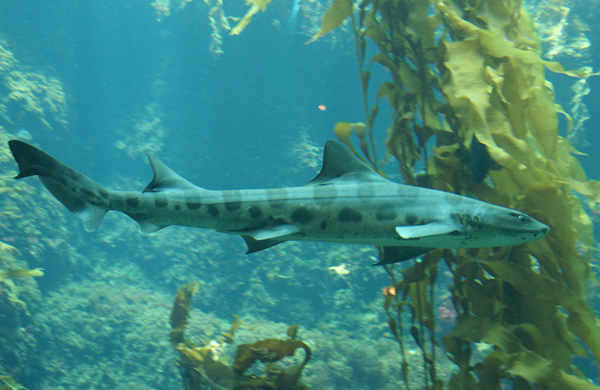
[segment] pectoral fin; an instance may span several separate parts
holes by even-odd
[[[272,226],[261,228],[245,230],[239,233],[245,236],[250,236],[256,240],[260,241],[265,240],[278,238],[292,234],[300,232],[300,230],[297,226],[289,224],[284,224],[280,225]]]
[[[396,231],[399,236],[404,239],[417,239],[422,237],[426,237],[438,235],[442,235],[449,234],[458,230],[455,225],[437,222],[434,222],[422,225],[410,226],[397,226]]]
[[[251,253],[263,250],[278,244],[287,240],[286,237],[292,234],[300,232],[300,230],[297,226],[289,224],[283,224],[279,225],[261,228],[244,230],[238,233],[242,236],[248,247],[248,251],[245,253]]]

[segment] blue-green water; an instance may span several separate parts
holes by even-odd
[[[15,136],[26,138],[55,157],[110,188],[141,191],[152,178],[145,154],[151,152],[192,183],[211,189],[239,189],[302,185],[318,172],[322,150],[337,121],[364,121],[362,98],[350,25],[309,45],[305,44],[318,30],[326,5],[300,0],[295,29],[287,24],[295,2],[274,0],[264,13],[260,11],[240,36],[229,36],[220,15],[240,17],[249,9],[242,0],[229,2],[118,0],[92,2],[3,0],[0,6],[0,63],[5,83],[0,89],[2,97],[15,90],[5,80],[38,86],[5,103],[0,118],[4,178],[17,172],[5,142]],[[195,229],[172,227],[151,235],[138,234],[136,224],[123,215],[109,214],[97,232],[86,234],[79,220],[45,192],[38,180],[7,181],[1,183],[0,201],[5,217],[0,230],[0,240],[20,251],[2,250],[5,267],[44,268],[45,277],[20,281],[19,296],[2,295],[3,301],[15,303],[10,316],[0,316],[0,375],[8,374],[30,389],[183,389],[175,363],[177,355],[168,342],[170,308],[177,288],[192,281],[199,281],[188,337],[200,344],[219,339],[236,314],[244,324],[235,336],[238,343],[273,337],[285,338],[288,325],[300,324],[299,337],[312,347],[314,356],[302,378],[316,389],[402,389],[399,347],[388,329],[381,290],[392,283],[383,269],[369,266],[377,252],[371,247],[299,243],[287,243],[259,253],[244,256],[245,246],[240,238]],[[577,147],[589,155],[581,160],[591,178],[600,177],[595,146],[600,142],[595,116],[598,80],[590,79],[591,92],[585,99],[591,118],[586,124],[587,143]],[[573,60],[574,65],[598,64],[597,33],[588,31],[591,46],[584,57]],[[558,102],[569,108],[571,80],[554,76]],[[383,105],[376,127],[376,142],[381,151],[390,119]],[[452,308],[446,290],[450,276],[440,269],[439,306]],[[418,347],[407,341],[409,360],[414,357],[413,379],[420,380]],[[453,315],[441,310],[440,328],[450,330]],[[395,161],[385,166],[392,178],[399,178]],[[453,367],[440,357],[441,376]],[[350,273],[337,274],[333,268],[344,264]],[[223,354],[232,356],[235,346],[227,346]],[[374,72],[373,85],[385,75]],[[581,20],[593,18],[581,10]]]

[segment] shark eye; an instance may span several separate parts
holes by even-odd
[[[527,222],[528,219],[527,218],[524,214],[520,213],[510,213],[511,216],[518,218],[519,221],[522,222]]]

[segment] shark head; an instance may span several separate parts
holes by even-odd
[[[538,221],[526,214],[519,211],[497,206],[490,206],[481,212],[468,215],[464,215],[453,214],[452,217],[455,221],[463,226],[471,241],[469,246],[480,246],[481,242],[485,242],[485,246],[511,246],[533,241],[544,237],[551,230],[548,226]]]

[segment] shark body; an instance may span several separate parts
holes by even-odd
[[[108,210],[121,211],[137,221],[142,232],[153,232],[170,225],[178,225],[212,229],[220,232],[239,235],[245,240],[250,254],[289,240],[301,240],[376,245],[383,247],[384,258],[377,264],[386,264],[411,259],[434,248],[466,248],[516,245],[542,238],[550,230],[547,226],[521,212],[450,193],[395,183],[380,176],[337,141],[328,141],[325,146],[322,171],[304,186],[283,188],[215,191],[198,187],[181,177],[152,155],[148,156],[155,176],[143,192],[109,190],[42,151],[22,141],[10,140],[9,145],[20,170],[17,179],[37,175],[49,191],[72,212],[80,217],[87,231],[96,230]]]

